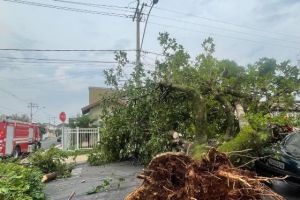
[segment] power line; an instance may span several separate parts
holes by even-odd
[[[19,97],[13,93],[2,88],[0,88],[0,92],[1,90],[2,92],[7,94],[11,96],[20,101],[27,103],[27,100],[23,99]]]
[[[50,4],[39,3],[30,1],[16,0],[4,0],[2,1],[10,2],[14,3],[27,5],[40,7],[51,8],[61,10],[76,12],[91,14],[95,14],[100,15],[118,17],[129,18],[133,17],[131,16],[126,14],[109,12],[103,12],[92,10],[82,9],[69,7],[63,6],[58,6]]]
[[[205,24],[202,24],[185,20],[176,19],[176,18],[160,16],[156,15],[152,15],[152,16],[160,19],[164,19],[172,21],[180,22],[185,24],[189,24],[198,26],[211,28],[224,31],[236,33],[246,35],[258,37],[262,37],[264,38],[271,39],[283,42],[289,42],[294,44],[296,43],[300,44],[300,42],[294,41],[290,41],[285,39],[281,39],[273,37],[263,35],[252,33],[235,30],[230,29],[226,28],[219,27]]]
[[[54,80],[60,80],[60,78],[63,78],[63,80],[67,77],[65,76],[56,76],[55,78],[51,79],[50,79],[47,77],[29,77],[20,79],[16,78],[6,77],[0,77],[1,78],[0,81],[4,81],[3,80],[7,81],[7,80],[15,82],[18,81],[26,81],[30,80],[31,81],[38,78],[39,79],[43,79],[43,81]],[[87,73],[85,74],[81,72],[75,73],[71,73],[71,75],[69,75],[69,78],[77,78],[73,76],[80,75],[81,77],[84,76],[82,77],[89,75],[87,76],[95,75],[95,73],[96,71],[90,71],[90,72],[88,75]],[[100,72],[99,70],[98,72]],[[95,72],[93,73],[91,72]]]
[[[11,48],[1,48],[0,51],[13,51],[30,52],[116,52],[120,51],[129,52],[136,52],[136,50],[134,49],[29,49]],[[142,50],[141,52],[148,54],[158,55],[159,56],[163,56],[162,54],[147,50]]]
[[[115,64],[107,64],[89,63],[85,63],[59,62],[34,61],[20,60],[1,60],[0,65],[0,66],[5,65],[3,66],[10,64],[8,65],[16,64],[23,64],[21,65],[14,66],[16,69],[21,68],[38,68],[42,69],[47,68],[59,68],[68,66],[75,67],[76,67],[76,69],[82,68],[86,69],[89,68],[93,69],[92,68],[98,69],[97,68],[105,69],[109,67],[114,67],[117,65]]]
[[[38,104],[31,102],[28,104],[28,108],[30,109],[30,119],[31,123],[33,119],[33,113],[34,115],[33,110],[34,108],[38,109],[39,108]]]
[[[95,60],[74,60],[58,59],[41,58],[27,58],[11,57],[0,57],[0,59],[18,60],[25,60],[42,61],[47,61],[52,62],[52,61],[56,63],[57,62],[65,62],[70,63],[68,62],[83,63],[93,63],[110,64],[116,64],[119,62],[115,61],[111,61]]]
[[[1,106],[0,107],[0,108],[8,111],[15,112],[21,112],[14,109],[9,108]]]
[[[101,8],[110,9],[114,10],[114,9],[118,10],[127,11],[134,11],[135,9],[135,8],[127,6],[128,7],[122,6],[112,5],[98,4],[92,3],[88,3],[76,1],[60,0],[52,0],[52,1],[64,3],[79,5],[87,6],[92,7]]]
[[[194,29],[187,28],[183,27],[170,25],[166,24],[157,23],[153,22],[149,22],[149,24],[153,24],[154,25],[168,27],[190,32],[190,31],[194,32],[198,32],[198,33],[214,35],[220,37],[231,38],[229,39],[240,40],[255,43],[268,45],[273,46],[279,46],[292,49],[300,50],[300,48],[289,46],[279,44],[269,43],[258,41],[242,38],[230,36],[216,33],[202,31]]]
[[[155,9],[171,13],[174,13],[186,16],[189,16],[202,19],[204,20],[211,21],[224,24],[231,25],[233,26],[242,28],[252,30],[266,33],[271,34],[269,33],[274,34],[291,37],[300,38],[299,36],[283,33],[279,32],[275,32],[269,31],[254,27],[250,26],[247,26],[230,22],[222,20],[216,19],[211,18],[197,15],[193,14],[189,14],[175,10],[164,8],[158,7]]]
[[[1,48],[0,51],[18,51],[27,52],[25,51],[32,52],[116,52],[120,51],[129,52],[134,52],[137,50],[133,49],[29,49],[11,48]]]

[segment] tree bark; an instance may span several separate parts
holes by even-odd
[[[235,108],[239,124],[240,130],[244,128],[245,127],[250,125],[245,115],[245,112],[243,106],[242,107],[241,103],[237,102],[235,102]]]
[[[58,174],[57,172],[55,172],[47,174],[42,177],[42,182],[45,183],[52,181],[52,180],[57,179],[55,178],[59,175]]]
[[[198,141],[206,142],[207,138],[207,115],[205,107],[205,103],[201,96],[201,95],[194,94],[193,97],[193,108],[194,106],[193,114],[195,118],[196,131],[197,133],[196,137]]]

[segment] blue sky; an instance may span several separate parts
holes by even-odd
[[[256,0],[241,1],[233,0],[160,0],[154,9],[150,18],[143,49],[160,53],[160,48],[157,41],[158,33],[166,31],[174,37],[194,56],[200,53],[202,41],[210,35],[214,38],[216,45],[216,57],[221,58],[233,59],[243,66],[254,62],[261,57],[273,57],[279,61],[290,60],[295,64],[300,57],[300,2],[296,0],[270,0],[266,1]],[[88,104],[88,86],[104,86],[103,69],[113,67],[113,64],[93,64],[29,63],[9,60],[3,57],[64,59],[113,61],[114,55],[110,53],[98,52],[63,52],[12,52],[0,51],[0,114],[23,113],[30,113],[27,104],[31,101],[45,107],[35,111],[34,120],[48,121],[49,116],[57,117],[60,111],[65,111],[70,118],[79,113],[81,108]],[[135,25],[130,18],[124,18],[82,13],[66,11],[20,4],[0,0],[0,48],[70,49],[135,49]],[[125,13],[124,9],[109,9],[79,6],[50,0],[25,0],[28,1],[104,12]],[[133,0],[72,0],[77,2],[134,7],[137,2]],[[143,61],[150,64],[154,63],[155,56],[145,55]],[[134,53],[129,53],[130,60],[134,62]],[[133,14],[133,9],[129,9],[126,14]]]

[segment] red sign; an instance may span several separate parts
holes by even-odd
[[[66,113],[65,112],[61,112],[59,116],[60,120],[63,122],[65,122],[66,118]]]

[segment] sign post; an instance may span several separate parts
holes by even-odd
[[[61,135],[62,139],[61,141],[62,143],[62,148],[64,151],[66,147],[65,146],[65,139],[64,124],[66,123],[64,123],[66,119],[66,113],[65,112],[61,112],[59,115],[59,118],[63,124],[62,127],[62,137]]]

